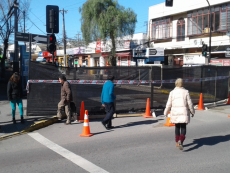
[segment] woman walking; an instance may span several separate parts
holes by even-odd
[[[188,90],[184,89],[183,86],[183,80],[180,78],[176,80],[175,85],[176,87],[170,92],[169,96],[164,113],[164,114],[166,117],[170,111],[171,116],[170,121],[171,123],[175,124],[175,140],[177,144],[175,145],[181,150],[183,150],[183,143],[185,139],[186,131],[186,126],[190,121],[190,113],[192,114],[192,118],[194,116],[195,112],[192,101],[189,94]]]
[[[20,77],[18,73],[16,71],[11,77],[8,83],[7,90],[7,94],[9,102],[10,101],[12,109],[12,112],[13,124],[16,124],[15,115],[16,108],[16,104],[18,105],[21,119],[21,123],[24,123],[23,114],[23,109],[21,88],[20,81]]]

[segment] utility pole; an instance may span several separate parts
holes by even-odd
[[[210,31],[209,38],[209,51],[208,64],[210,63],[211,55],[211,41],[212,31],[211,33],[212,25],[212,19],[211,15],[212,17],[211,12],[211,7],[209,1],[210,0],[206,0],[209,6],[209,31],[210,29],[209,33]]]
[[[78,37],[78,45],[80,48],[79,37],[81,35],[79,31],[78,34],[76,34]]]
[[[64,7],[63,10],[59,10],[59,12],[61,12],[63,16],[63,35],[64,49],[64,67],[66,67],[66,42],[65,27],[65,19],[64,14],[68,12],[68,10],[64,10]]]
[[[146,34],[148,34],[148,21],[145,21],[144,24],[145,27],[146,25]]]
[[[14,55],[13,68],[13,72],[19,72],[19,66],[18,51],[18,41],[16,41],[16,34],[18,31],[18,16],[17,12],[19,3],[18,5],[17,0],[15,0],[14,3],[14,18],[15,16],[14,20],[15,18],[14,23],[14,29],[15,27],[14,34],[15,32],[14,37]]]

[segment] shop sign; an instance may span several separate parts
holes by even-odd
[[[212,60],[209,62],[213,65],[219,66],[223,66],[223,60]]]
[[[230,60],[223,60],[223,66],[230,66]]]
[[[74,48],[73,50],[73,54],[84,54],[85,52],[85,47],[77,47],[79,48]]]
[[[96,52],[97,53],[101,53],[101,40],[97,40],[96,47],[95,53]]]
[[[133,52],[133,57],[146,57],[146,49],[134,49]]]
[[[183,59],[183,64],[186,65],[196,65],[194,64],[204,65],[205,63],[205,56],[204,58],[201,54],[199,55],[185,55]]]
[[[52,57],[52,53],[51,55],[48,51],[44,51],[43,53],[43,57]]]
[[[64,56],[64,50],[57,50],[56,53],[57,51],[57,56]]]
[[[157,57],[161,56],[164,56],[164,48],[147,48],[147,56],[150,57],[159,56]]]
[[[66,55],[74,55],[74,49],[66,49]]]
[[[86,46],[84,53],[86,54],[90,54],[95,53],[95,49],[93,48],[87,48]]]

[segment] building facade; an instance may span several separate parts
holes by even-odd
[[[149,13],[148,36],[151,41],[150,48],[163,48],[165,56],[168,60],[168,64],[176,66],[197,65],[201,65],[208,64],[208,58],[202,57],[202,44],[207,44],[209,48],[209,35],[211,30],[212,35],[211,40],[211,64],[215,59],[220,59],[224,61],[229,59],[226,55],[228,46],[230,48],[230,1],[226,0],[209,0],[211,6],[210,10],[206,0],[174,0],[173,7],[166,7],[164,2],[163,3],[149,7]],[[210,19],[211,21],[211,26],[209,23]],[[210,18],[210,12],[211,14],[211,19]]]

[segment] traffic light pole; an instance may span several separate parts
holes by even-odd
[[[212,19],[211,15],[212,17],[211,11],[211,7],[209,1],[210,0],[206,0],[209,6],[209,52],[208,61],[208,65],[210,63],[211,55],[211,41],[212,31],[211,33],[212,25]]]
[[[19,72],[19,66],[18,51],[18,41],[16,41],[16,34],[14,34],[14,55],[13,68],[13,72]],[[18,31],[18,15],[17,11],[18,9],[18,5],[17,1],[14,1],[14,18],[15,16],[14,21],[14,32],[17,33]]]

